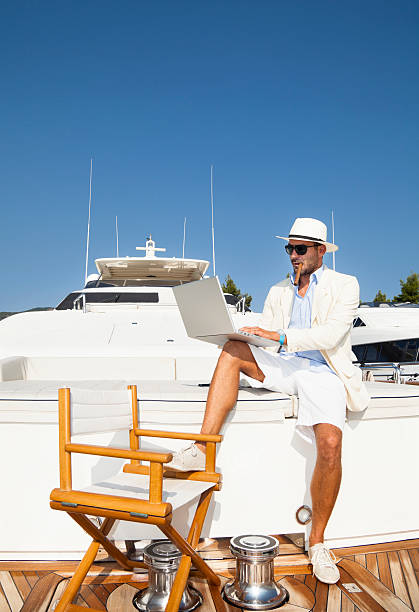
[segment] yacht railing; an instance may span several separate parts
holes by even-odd
[[[86,295],[83,293],[78,296],[73,302],[73,309],[76,310],[82,310],[84,314],[86,311]]]
[[[239,313],[245,314],[245,302],[246,298],[244,297],[242,297],[236,304],[236,311]]]
[[[419,361],[410,361],[408,362],[399,362],[365,363],[359,364],[362,371],[366,374],[367,371],[382,370],[392,370],[392,379],[398,384],[405,382],[404,377],[408,376],[413,374],[410,372],[402,372],[402,367],[405,366],[419,365]]]

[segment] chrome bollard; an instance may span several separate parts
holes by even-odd
[[[252,535],[234,536],[230,542],[230,550],[236,558],[236,574],[235,579],[224,586],[223,597],[232,605],[249,610],[268,610],[282,606],[289,600],[288,592],[280,585],[276,583],[274,576],[274,567],[273,560],[278,555],[279,543],[277,539],[270,536]]]
[[[164,612],[166,607],[182,554],[170,540],[161,540],[150,544],[144,548],[144,561],[148,567],[149,577],[149,583],[148,587],[138,592],[133,599],[133,605],[138,610],[146,612]],[[202,602],[202,597],[200,592],[187,584],[184,591],[179,607],[179,611],[184,612],[190,612],[198,607]]]

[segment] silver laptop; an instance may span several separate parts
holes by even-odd
[[[256,335],[238,331],[234,325],[219,282],[218,277],[214,277],[172,287],[188,336],[194,338],[222,346],[228,340],[238,340],[260,347],[274,346],[279,349],[279,342],[260,337]]]

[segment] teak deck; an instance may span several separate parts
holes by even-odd
[[[334,551],[339,560],[341,579],[337,584],[329,586],[318,582],[313,576],[307,558],[291,540],[277,535],[280,539],[280,554],[275,561],[275,573],[277,578],[290,592],[290,602],[281,608],[285,612],[302,612],[310,610],[314,612],[398,612],[419,611],[419,539],[357,547],[336,549]],[[52,612],[78,562],[0,562],[0,612]],[[84,582],[76,602],[79,606],[114,612],[134,611],[132,599],[137,590],[146,586],[147,576],[146,572],[134,573],[122,570],[112,561],[102,561],[94,564]],[[200,553],[203,558],[210,561],[211,568],[226,580],[232,577],[235,565],[228,548],[228,539],[213,540],[200,543]],[[206,584],[192,573],[191,580],[204,596],[204,603],[198,610],[205,612],[214,612],[213,595]],[[226,612],[237,612],[238,608],[226,605]]]

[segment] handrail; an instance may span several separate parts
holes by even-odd
[[[86,295],[82,292],[73,302],[73,309],[76,310],[80,310],[82,309],[84,314],[86,311]],[[80,302],[82,302],[82,306],[80,309]]]
[[[383,362],[379,363],[375,362],[371,363],[363,362],[355,362],[360,365],[361,370],[370,370],[393,369],[393,376],[396,383],[399,384],[403,382],[401,368],[402,366],[415,365],[419,365],[419,361],[411,361],[407,362]],[[409,376],[409,373],[406,373],[405,376]]]
[[[245,314],[245,304],[246,298],[243,296],[236,304],[236,311],[239,313]]]

